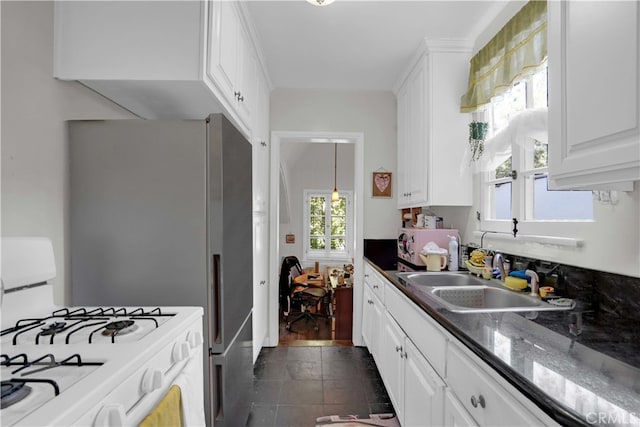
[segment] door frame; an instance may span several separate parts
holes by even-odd
[[[279,238],[280,226],[280,209],[279,205],[280,195],[280,155],[282,143],[316,143],[320,142],[354,144],[354,223],[355,227],[353,245],[354,260],[353,291],[353,312],[352,341],[355,346],[363,345],[361,335],[363,276],[363,246],[364,174],[364,132],[328,132],[306,131],[271,131],[270,184],[269,233],[269,275],[268,332],[265,346],[277,347],[279,339],[279,294],[280,246]]]

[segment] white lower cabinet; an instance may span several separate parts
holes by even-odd
[[[423,426],[552,426],[558,424],[503,378],[484,361],[460,342],[394,285],[365,264],[365,279],[363,309],[363,339],[373,356],[384,382],[401,425],[405,427]],[[373,283],[379,285],[374,291]]]
[[[473,418],[450,390],[448,388],[445,393],[444,414],[444,426],[459,427],[477,427],[478,425]]]
[[[404,363],[405,367],[404,380],[404,426],[443,426],[443,404],[445,384],[418,350],[411,340],[405,338],[405,344]]]
[[[385,312],[383,316],[382,338],[380,349],[381,359],[380,370],[393,405],[401,425],[408,427],[427,426],[439,426],[443,425],[444,395],[445,385],[429,363],[389,313]]]
[[[457,404],[451,395],[447,397],[449,407],[447,412],[445,425],[512,426],[530,426],[546,424],[532,414],[524,405],[531,403],[515,389],[507,389],[487,373],[456,344],[450,342],[447,348],[447,375],[446,380],[451,394],[457,397],[461,406]]]
[[[379,344],[381,337],[381,332],[380,328],[384,306],[378,297],[377,298],[370,286],[365,285],[364,290],[363,317],[363,325],[362,332],[363,340],[373,357],[376,363],[380,364]]]
[[[383,313],[382,332],[382,336],[380,348],[380,353],[381,357],[379,368],[391,401],[401,422],[403,421],[402,389],[403,371],[403,358],[405,334],[388,312]]]

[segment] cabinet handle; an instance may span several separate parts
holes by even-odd
[[[396,351],[397,352],[402,352],[402,346],[397,346],[395,347]]]
[[[475,396],[471,396],[471,403],[474,408],[477,408],[479,404],[483,410],[486,406],[486,403],[484,397],[481,395],[479,395],[477,399]]]
[[[367,278],[370,276],[368,274],[364,274],[364,277]]]
[[[237,100],[238,100],[240,96],[240,92],[238,91],[234,91],[234,96],[236,99]]]
[[[373,285],[374,290],[375,289],[378,289],[380,287],[377,285]]]
[[[266,147],[267,145],[268,144],[264,141],[262,141],[260,142],[261,146]]]

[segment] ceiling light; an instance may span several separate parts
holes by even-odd
[[[326,6],[334,2],[336,0],[306,0],[310,3],[316,6]]]

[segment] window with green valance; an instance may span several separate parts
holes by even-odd
[[[539,67],[543,65],[547,57],[547,2],[531,0],[471,59],[468,89],[461,99],[461,112],[471,112],[476,111],[484,105],[489,103],[492,97],[499,95],[511,87],[514,82],[537,71]]]

